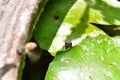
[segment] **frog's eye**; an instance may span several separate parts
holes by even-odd
[[[29,51],[34,50],[37,46],[37,44],[33,42],[28,42],[30,43],[26,43],[24,47],[27,51]]]

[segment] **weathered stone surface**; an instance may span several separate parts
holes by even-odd
[[[18,72],[18,68],[20,64],[20,56],[18,56],[16,52],[18,48],[22,45],[23,45],[26,40],[27,39],[29,30],[32,24],[34,18],[39,8],[39,5],[43,3],[44,0],[0,0],[0,80],[17,80]]]

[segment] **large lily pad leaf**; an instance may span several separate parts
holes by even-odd
[[[96,37],[89,36],[85,39],[78,45],[68,50],[60,52],[58,52],[52,63],[50,65],[46,76],[46,80],[119,80],[120,78],[120,45],[115,41],[109,37],[105,37],[104,35],[100,35]]]

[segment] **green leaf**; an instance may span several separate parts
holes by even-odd
[[[53,53],[54,54],[58,51],[63,50],[64,44],[67,41],[71,41],[73,43],[73,47],[74,46],[78,44],[88,35],[92,35],[94,36],[100,34],[106,34],[100,29],[105,27],[103,26],[100,25],[100,27],[92,25],[91,23],[95,23],[104,25],[108,25],[106,29],[109,29],[106,31],[113,35],[119,34],[119,30],[114,31],[113,27],[119,25],[120,25],[120,15],[119,17],[120,11],[120,2],[119,2],[116,0],[78,0],[72,7],[69,11],[56,35],[49,50],[49,52]],[[113,30],[111,31],[110,29],[111,29]],[[110,28],[108,27],[112,27],[111,28]],[[107,36],[109,35],[104,35]]]
[[[78,45],[68,50],[64,51],[58,52],[52,63],[50,65],[47,73],[46,78],[45,80],[99,80],[119,80],[120,76],[120,45],[115,41],[109,37],[105,37],[104,35],[99,35],[96,37],[89,36],[85,39]]]
[[[91,8],[90,13],[90,18],[89,22],[93,22],[103,24],[109,24],[120,25],[120,15],[119,17],[120,11],[119,13],[120,7],[120,2],[116,0],[85,0],[88,6]]]
[[[72,7],[69,11],[62,24],[55,37],[49,50],[49,52],[50,52],[55,55],[56,52],[62,50],[63,50],[64,44],[67,41],[71,41],[73,46],[77,45],[79,43],[85,38],[86,38],[87,35],[92,32],[92,33],[96,35],[99,34],[103,34],[103,32],[99,30],[99,29],[92,25],[88,23],[89,21],[89,14],[90,8],[84,0],[78,0]]]
[[[73,45],[77,45],[69,50],[60,52],[58,52],[55,58],[51,64],[50,65],[46,76],[46,80],[99,80],[97,79],[104,80],[119,80],[120,70],[120,61],[119,63],[120,57],[119,58],[120,49],[119,51],[120,47],[118,44],[119,43],[118,39],[114,41],[109,37],[101,30],[90,24],[91,23],[103,24],[108,25],[120,25],[120,21],[119,12],[120,7],[118,4],[120,3],[115,0],[78,0],[71,9],[67,16],[66,17],[54,40],[52,47],[51,52],[58,51],[61,49],[64,44],[63,43],[68,40],[72,41]],[[62,33],[63,30],[67,31],[69,33]],[[60,46],[61,48],[57,48],[54,46]],[[87,37],[87,36],[91,36],[92,37]],[[119,13],[114,13],[117,12]],[[118,40],[118,43],[115,42],[117,42]],[[60,42],[61,40],[61,44]]]
[[[58,30],[65,16],[70,8],[74,3],[76,0],[59,0],[61,1],[53,0],[49,0],[47,4],[44,9],[44,11],[41,15],[41,17],[40,17],[37,25],[34,31],[34,35],[33,36],[37,41],[41,47],[48,50],[52,42],[54,37],[55,37],[56,33]]]

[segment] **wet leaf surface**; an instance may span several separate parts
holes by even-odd
[[[85,39],[78,45],[68,50],[64,51],[58,52],[55,58],[51,64],[50,65],[46,76],[46,80],[99,80],[97,79],[104,80],[119,80],[120,70],[120,45],[117,44],[114,40],[109,37],[105,37],[104,35],[100,35],[96,37],[93,37],[89,36]]]

